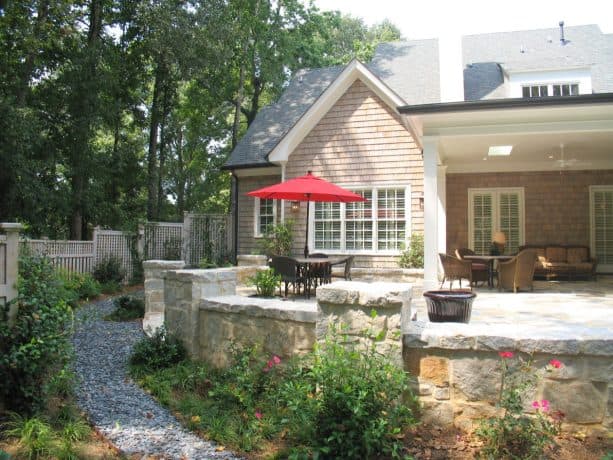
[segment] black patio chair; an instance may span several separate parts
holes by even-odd
[[[331,277],[343,278],[343,279],[351,281],[351,272],[354,262],[354,255],[346,257],[343,261],[342,261],[334,265],[337,265],[344,264],[344,269],[342,274],[335,274],[331,272]]]
[[[300,286],[304,286],[305,291],[308,296],[308,280],[304,273],[301,273],[300,264],[293,258],[285,256],[272,256],[270,266],[277,274],[281,276],[281,280],[285,286],[285,298],[288,294],[288,287],[291,283],[293,287],[293,292],[296,293],[296,288],[300,294]]]

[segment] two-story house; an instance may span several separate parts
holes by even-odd
[[[354,61],[343,67],[298,71],[277,103],[262,109],[224,166],[233,173],[237,254],[249,254],[257,250],[257,242],[268,224],[289,219],[295,221],[295,252],[299,255],[304,240],[306,205],[247,198],[246,192],[312,171],[316,175],[363,195],[368,201],[354,204],[311,203],[309,245],[313,252],[355,254],[357,267],[392,267],[414,231],[425,235],[425,287],[437,285],[438,252],[451,252],[458,247],[471,247],[479,253],[488,252],[494,231],[503,231],[507,237],[507,251],[513,253],[522,244],[556,243],[590,245],[602,271],[613,269],[613,35],[603,34],[596,25],[555,28],[380,44],[370,64]]]

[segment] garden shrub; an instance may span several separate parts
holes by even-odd
[[[258,270],[253,277],[248,278],[248,285],[256,286],[256,295],[264,297],[269,297],[274,296],[275,291],[281,282],[281,276],[276,274],[276,272],[271,268],[264,270]]]
[[[412,233],[409,248],[402,252],[399,261],[399,266],[402,268],[424,268],[424,239],[423,234],[417,233]]]
[[[166,329],[162,326],[156,330],[152,336],[145,337],[135,344],[130,360],[132,366],[142,367],[152,370],[169,367],[186,359],[187,355],[187,351],[181,341],[174,335],[168,333]]]
[[[134,296],[125,295],[115,298],[113,302],[115,309],[111,314],[107,315],[106,319],[116,321],[128,321],[144,317],[145,309],[144,300]]]
[[[268,226],[259,244],[261,250],[266,256],[281,255],[290,255],[293,238],[293,222],[288,220],[289,221]]]
[[[64,299],[66,292],[49,259],[37,256],[20,257],[19,269],[18,296],[15,302],[18,308],[14,324],[8,325],[9,304],[0,308],[0,386],[0,396],[6,408],[25,413],[31,413],[45,405],[47,397],[47,384],[57,372],[64,368],[73,355],[69,339],[73,311]]]
[[[121,260],[117,257],[109,256],[99,261],[94,268],[93,275],[94,279],[103,285],[109,283],[115,283],[118,285],[122,282],[126,275],[126,273],[122,266]]]
[[[531,405],[535,410],[534,414],[526,414],[525,409],[529,394],[536,386],[538,378],[537,374],[533,367],[532,358],[525,360],[509,351],[499,352],[502,367],[501,384],[497,406],[503,409],[503,415],[482,420],[476,432],[477,436],[482,439],[484,444],[481,453],[485,458],[518,459],[538,459],[543,458],[544,451],[549,445],[553,444],[554,436],[559,434],[563,413],[550,408],[548,400],[533,401]],[[552,359],[544,371],[549,372],[564,365],[558,360]]]
[[[84,300],[94,298],[101,294],[101,287],[99,282],[89,273],[85,273],[69,272],[65,270],[60,270],[58,273],[62,281],[65,288],[72,293],[72,296],[78,300]]]

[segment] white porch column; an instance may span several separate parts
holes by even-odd
[[[424,290],[436,289],[439,285],[438,278],[438,254],[440,251],[441,231],[445,233],[444,216],[444,200],[442,204],[439,199],[439,191],[438,181],[439,177],[438,158],[438,138],[434,137],[423,139],[424,187]],[[440,221],[443,215],[443,222]]]
[[[437,190],[438,204],[437,208],[438,212],[438,219],[437,223],[438,235],[438,248],[437,252],[447,252],[446,247],[447,232],[446,231],[446,175],[447,165],[439,165],[437,168]]]

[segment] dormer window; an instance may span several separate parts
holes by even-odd
[[[568,96],[579,95],[579,83],[556,83],[552,84],[522,85],[522,97],[527,98],[554,96]]]

